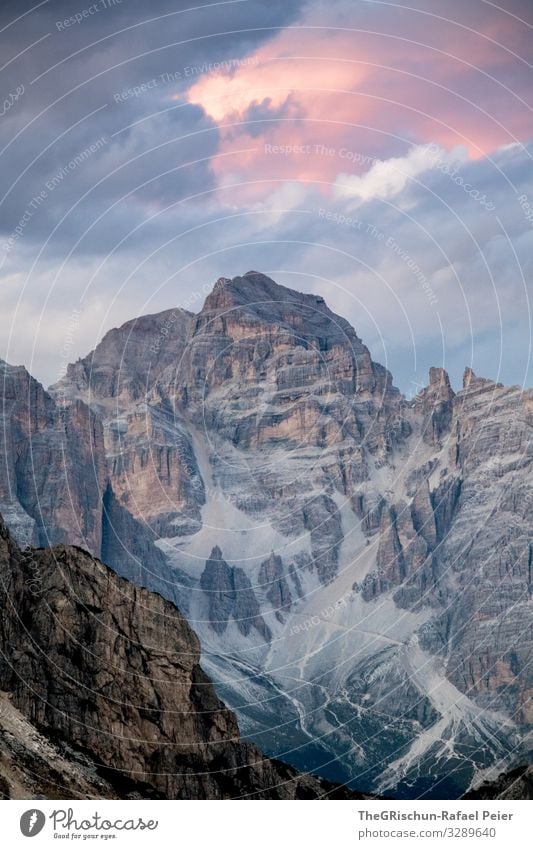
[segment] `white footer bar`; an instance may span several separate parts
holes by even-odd
[[[1,843],[7,847],[42,847],[68,845],[165,848],[185,845],[200,849],[216,847],[235,849],[283,849],[287,847],[318,849],[329,847],[360,847],[364,849],[459,847],[484,847],[488,849],[518,849],[533,844],[533,803],[526,801],[383,802],[321,801],[276,802],[270,801],[59,801],[36,800],[29,801],[4,801],[0,803],[0,814],[2,826]]]

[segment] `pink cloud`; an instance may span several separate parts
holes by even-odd
[[[473,159],[483,156],[503,145],[533,137],[531,113],[519,100],[528,98],[527,76],[522,71],[523,65],[508,51],[521,49],[521,30],[514,19],[487,16],[486,20],[465,22],[462,27],[395,9],[374,19],[358,31],[352,15],[340,4],[341,29],[320,26],[323,7],[307,14],[300,27],[287,28],[258,50],[248,63],[229,73],[213,73],[198,80],[188,91],[189,102],[200,104],[220,127],[220,153],[247,150],[212,162],[222,184],[243,180],[286,180],[315,181],[326,190],[340,172],[357,173],[368,169],[373,157],[381,159],[403,153],[409,145],[435,141],[448,149],[462,144]],[[512,46],[507,49],[494,43],[494,38]],[[465,28],[475,24],[479,32]]]

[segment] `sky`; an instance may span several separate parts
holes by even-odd
[[[530,297],[533,261],[533,1],[490,2],[486,0],[410,0],[404,4],[373,0],[221,0],[215,3],[171,0],[47,0],[37,3],[3,0],[0,12],[0,70],[4,100],[0,110],[0,358],[24,366],[45,385],[55,382],[67,364],[90,351],[106,331],[138,315],[180,306],[197,312],[215,280],[255,269],[294,289],[323,295],[332,309],[349,319],[376,359],[385,364],[408,397],[426,383],[429,366],[445,366],[457,389],[465,366],[503,383],[532,385]]]

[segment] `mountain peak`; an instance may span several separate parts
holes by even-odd
[[[241,304],[269,301],[293,300],[303,296],[299,293],[277,283],[271,278],[260,272],[252,270],[232,278],[222,277],[218,278],[206,302],[212,308],[210,302],[215,294],[223,294],[230,297],[234,302]]]
[[[430,367],[429,372],[429,386],[442,386],[447,388],[451,388],[449,376],[447,372],[444,368],[440,367]]]
[[[218,278],[207,300],[204,308],[211,309],[216,308],[217,296],[223,295],[232,301],[233,305],[250,305],[260,303],[278,303],[289,302],[293,304],[306,304],[325,307],[326,305],[323,297],[301,292],[279,284],[266,274],[251,269],[243,275],[239,275],[232,278],[222,277]]]
[[[22,371],[29,374],[25,366],[21,364],[16,364],[10,363],[0,358],[0,368],[5,372],[11,372]]]
[[[463,388],[467,388],[472,381],[476,380],[476,375],[471,367],[465,367],[463,378]]]
[[[483,388],[494,387],[496,386],[501,387],[502,383],[497,383],[491,379],[478,376],[471,367],[466,367],[463,376],[463,390],[471,389],[472,390],[478,390]]]
[[[216,316],[225,316],[225,320],[241,318],[247,323],[254,325],[276,326],[283,330],[297,331],[302,338],[328,339],[328,344],[347,344],[359,350],[363,347],[353,328],[347,320],[335,314],[328,306],[322,296],[301,292],[280,284],[261,272],[250,270],[243,275],[230,278],[221,277],[217,280],[211,293],[207,296],[196,327],[213,328]]]

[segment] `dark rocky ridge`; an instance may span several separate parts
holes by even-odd
[[[56,774],[48,778],[48,794],[54,794],[54,781],[73,782],[73,794],[91,790],[101,795],[152,795],[159,798],[218,799],[241,797],[290,799],[301,798],[355,798],[354,794],[310,776],[300,775],[289,766],[263,757],[254,745],[240,741],[237,719],[216,696],[209,680],[199,665],[199,641],[176,607],[162,598],[116,576],[111,570],[79,548],[63,546],[21,552],[0,520],[0,690],[9,693],[10,703],[43,735],[63,748],[63,759],[68,745],[75,750],[74,763],[83,756],[96,770],[91,787],[77,775],[60,775],[61,760],[55,759]],[[0,792],[11,796],[9,782],[14,770],[4,770]],[[19,770],[18,783],[25,781]],[[16,751],[11,734],[11,749]]]
[[[465,794],[463,798],[480,800],[484,799],[521,800],[533,800],[533,766],[521,766],[508,772],[502,773],[494,780],[484,782]]]

